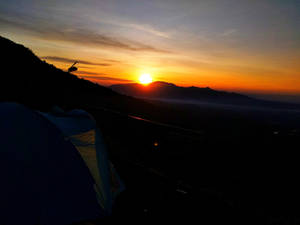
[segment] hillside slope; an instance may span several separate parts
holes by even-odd
[[[29,49],[19,44],[17,44],[5,38],[0,36],[0,48],[3,55],[1,62],[1,70],[0,75],[1,79],[0,86],[0,101],[13,101],[18,102],[39,110],[49,110],[52,106],[57,105],[63,108],[73,108],[98,107],[107,107],[126,112],[141,109],[145,109],[153,107],[149,103],[119,94],[106,87],[93,83],[87,80],[81,79],[76,76],[57,68],[56,67],[41,60]]]
[[[0,100],[5,101],[16,101],[39,109],[48,108],[54,105],[59,105],[64,106],[74,104],[80,100],[80,96],[88,94],[90,95],[107,96],[118,96],[118,94],[109,89],[85,80],[79,78],[73,75],[63,71],[41,60],[30,50],[22,45],[13,42],[0,36],[0,48],[5,56],[2,58],[1,65],[1,80],[0,87],[1,91]]]

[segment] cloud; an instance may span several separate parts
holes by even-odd
[[[225,30],[221,35],[221,36],[226,37],[231,36],[236,33],[237,33],[237,30],[235,29],[227,29],[229,30]]]
[[[66,58],[62,57],[52,56],[43,56],[45,57],[41,57],[41,59],[50,60],[59,62],[68,63],[74,63],[76,61],[81,64],[89,65],[102,66],[110,66],[113,64],[103,63],[95,63],[88,61],[81,60],[75,59]]]
[[[124,82],[132,82],[132,80],[125,79],[112,77],[106,76],[104,75],[106,74],[101,74],[82,71],[80,72],[76,72],[76,75],[80,77],[81,78],[97,80],[113,81]],[[83,75],[85,74],[90,74],[88,75]]]
[[[127,40],[119,37],[112,37],[83,28],[77,27],[70,29],[69,26],[65,26],[61,24],[53,24],[49,23],[41,24],[38,22],[38,18],[32,19],[27,21],[25,20],[19,20],[15,18],[0,18],[0,28],[15,28],[20,29],[24,31],[33,33],[36,36],[42,39],[54,41],[60,41],[73,43],[83,45],[97,47],[103,47],[116,49],[120,49],[132,51],[143,51],[161,53],[170,53],[169,51],[151,46],[146,44],[131,40]]]
[[[97,76],[101,75],[105,75],[107,74],[99,73],[92,72],[81,70],[79,70],[74,73],[77,74],[81,76],[82,75],[88,74],[89,75],[99,75]]]
[[[121,17],[123,18],[113,17],[112,19],[110,15],[106,18],[102,18],[101,22],[99,22],[99,18],[97,16],[96,18],[93,16],[88,16],[89,19],[94,22],[103,24],[110,25],[132,29],[144,32],[163,38],[170,38],[171,34],[165,31],[166,30],[162,31],[158,29],[157,29],[151,25],[150,24],[140,23],[140,21],[130,20],[128,20],[128,18]]]
[[[127,23],[129,24],[123,23],[117,23],[117,25],[125,27],[131,28],[142,31],[155,35],[161,37],[166,38],[170,38],[170,34],[168,34],[168,33],[157,30],[154,28],[148,25],[145,25],[133,23]]]

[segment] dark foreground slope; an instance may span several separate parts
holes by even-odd
[[[115,215],[112,220],[119,219],[123,221],[146,223],[168,222],[175,221],[187,224],[195,222],[206,224],[298,224],[294,221],[300,221],[299,206],[300,197],[299,190],[300,186],[298,181],[299,165],[296,150],[299,146],[299,133],[271,125],[259,120],[244,117],[242,114],[218,110],[187,108],[186,115],[182,114],[182,118],[187,122],[188,118],[193,118],[192,123],[196,123],[201,130],[196,131],[171,127],[106,112],[94,112],[98,117],[102,129],[106,130],[107,139],[111,149],[110,153],[122,178],[126,180],[127,190],[116,202]]]

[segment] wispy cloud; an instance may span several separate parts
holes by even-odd
[[[110,21],[105,21],[105,23],[110,24],[117,26],[129,28],[145,32],[159,37],[166,38],[170,38],[170,34],[166,32],[158,30],[151,26],[147,24],[142,24],[130,22],[124,22],[120,20],[108,20]]]
[[[121,25],[125,26],[139,30],[150,33],[151,34],[161,37],[165,38],[169,38],[171,36],[168,33],[157,30],[152,27],[148,25],[144,25],[133,23],[129,23],[131,24],[123,24]]]
[[[80,72],[76,72],[76,75],[80,77],[85,79],[100,80],[110,81],[125,82],[132,82],[132,80],[125,79],[112,77],[106,76],[104,75],[106,74],[101,74],[82,71]],[[89,75],[84,75],[84,74],[88,74]]]
[[[237,33],[237,30],[235,29],[227,29],[229,30],[225,30],[221,35],[221,36],[226,37],[231,36],[236,33]]]
[[[0,17],[0,27],[12,27],[24,30],[28,32],[32,32],[36,36],[42,39],[57,41],[69,42],[88,46],[103,47],[110,48],[127,50],[132,51],[144,51],[160,53],[170,53],[170,51],[154,47],[146,44],[131,40],[127,40],[123,38],[119,37],[112,37],[90,30],[83,28],[77,27],[70,29],[66,26],[62,25],[52,25],[50,24],[36,25],[35,22],[30,20],[30,22],[23,20],[22,21],[14,18],[10,18],[6,19]]]
[[[41,59],[49,60],[66,63],[74,63],[76,61],[82,64],[88,65],[103,66],[110,66],[113,64],[103,63],[96,63],[88,61],[81,60],[77,59],[73,59],[61,57],[53,56],[43,56],[45,57],[41,57]]]
[[[74,72],[75,74],[80,76],[83,75],[95,75],[100,76],[105,75],[107,74],[100,73],[92,72],[81,70],[76,70],[78,71]]]

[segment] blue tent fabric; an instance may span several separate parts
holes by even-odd
[[[33,111],[21,105],[13,103],[0,103],[0,204],[0,224],[12,225],[19,224],[39,224],[50,225],[54,224],[61,225],[69,224],[80,221],[102,217],[105,213],[98,203],[95,190],[94,191],[95,182],[82,158],[70,140],[66,139],[65,136],[60,129],[40,114]]]

